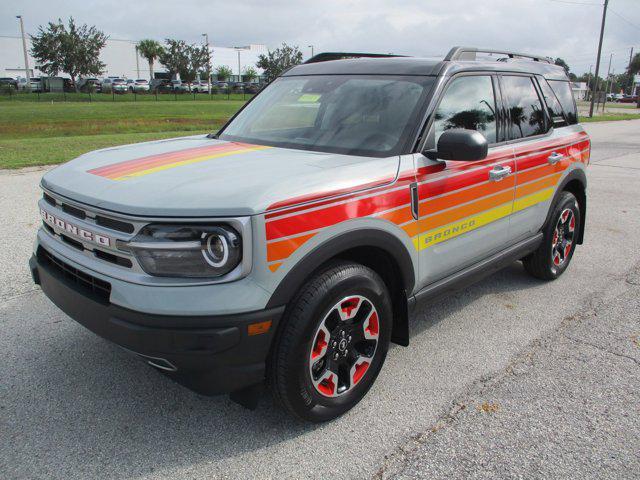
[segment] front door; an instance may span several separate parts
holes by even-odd
[[[414,242],[420,253],[420,286],[425,286],[478,261],[511,243],[510,218],[513,208],[515,189],[515,170],[513,148],[501,142],[504,134],[499,113],[500,101],[496,100],[497,79],[490,74],[456,76],[448,83],[436,109],[427,136],[426,149],[436,148],[438,137],[446,130],[453,128],[475,129],[487,138],[490,147],[487,158],[478,162],[434,161],[416,153],[416,167],[418,176],[419,220],[416,225]]]

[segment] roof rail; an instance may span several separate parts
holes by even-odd
[[[306,64],[322,62],[343,59],[364,58],[407,57],[404,55],[389,54],[369,53],[338,52],[324,52],[316,55],[302,63]]]
[[[497,50],[469,47],[456,46],[451,49],[445,57],[444,61],[462,60],[465,61],[473,61],[477,60],[477,53],[501,54],[506,56],[510,59],[519,58],[527,58],[539,62],[543,62],[553,64],[553,59],[550,57],[528,54],[507,51],[505,50]]]

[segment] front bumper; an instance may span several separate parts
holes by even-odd
[[[107,282],[101,282],[97,288],[91,288],[91,277],[63,263],[63,267],[51,261],[44,251],[40,249],[29,261],[34,282],[40,285],[44,293],[63,311],[73,319],[98,335],[136,354],[174,379],[195,391],[208,395],[233,392],[260,383],[264,380],[266,360],[272,340],[284,307],[240,314],[216,316],[179,316],[151,314],[127,309],[111,303],[103,291]],[[248,325],[271,320],[271,326],[265,334],[249,335]]]

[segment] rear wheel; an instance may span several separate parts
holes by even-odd
[[[372,385],[382,366],[389,346],[392,317],[390,297],[383,281],[373,270],[359,264],[340,262],[330,266],[307,282],[296,296],[287,310],[280,333],[272,353],[269,368],[269,382],[277,401],[287,410],[302,419],[315,422],[330,420],[349,410],[362,399]]]
[[[580,227],[581,218],[579,206],[576,198],[571,192],[563,191],[555,206],[549,221],[545,226],[543,231],[544,235],[543,241],[536,251],[523,259],[524,268],[534,277],[546,280],[553,280],[560,276],[568,266],[575,250],[578,232]]]

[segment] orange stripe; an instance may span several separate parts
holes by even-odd
[[[405,225],[401,227],[409,236],[409,237],[413,237],[419,234],[419,225],[418,221],[413,221],[412,223]]]
[[[89,172],[112,179],[143,171],[147,169],[179,162],[200,156],[189,152],[179,152],[174,155],[166,157],[144,157],[134,164],[115,166],[107,172],[96,173],[91,171]],[[236,144],[226,145],[223,148],[211,149],[202,153],[202,156],[229,152],[246,148],[246,147]]]
[[[424,232],[453,222],[498,206],[513,201],[513,189],[479,200],[469,204],[460,206],[444,212],[436,214],[420,220],[419,232]]]
[[[396,210],[382,214],[378,218],[384,219],[396,224],[402,224],[412,220],[413,218],[410,205]]]
[[[420,204],[420,216],[422,216],[461,204],[476,200],[481,197],[483,197],[513,188],[515,184],[515,178],[510,176],[499,182],[491,182],[483,184],[464,190],[452,192],[441,197],[431,199],[427,198],[425,202]]]
[[[268,266],[271,271],[274,272],[282,265],[282,262],[277,262],[279,263],[276,263],[269,265]]]
[[[271,243],[267,245],[267,261],[270,262],[275,260],[279,260],[287,258],[309,239],[315,235],[315,232],[310,234],[304,235],[297,237],[279,241]]]
[[[559,173],[552,176],[524,185],[518,186],[516,189],[516,198],[520,198],[527,195],[531,194],[543,189],[553,186],[555,186],[562,174]]]
[[[529,170],[522,171],[517,173],[517,183],[520,184],[526,183],[554,173],[564,171],[568,166],[571,162],[567,160],[563,160],[555,165],[547,165]]]

